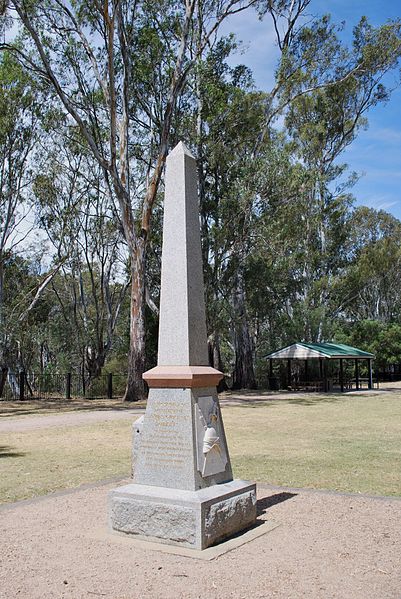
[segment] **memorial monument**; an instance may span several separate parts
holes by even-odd
[[[165,191],[158,356],[158,365],[143,375],[150,388],[145,418],[134,427],[134,440],[133,483],[113,490],[109,497],[109,515],[111,527],[115,530],[150,540],[199,549],[204,549],[252,525],[256,518],[256,484],[240,480],[233,480],[230,461],[216,388],[223,375],[208,365],[208,356],[197,185],[196,161],[184,144],[180,142],[167,157]]]

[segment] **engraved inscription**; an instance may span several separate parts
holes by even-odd
[[[164,470],[168,465],[169,469],[179,468],[187,462],[192,456],[192,448],[187,431],[188,422],[182,423],[188,419],[183,412],[183,406],[182,402],[171,400],[159,400],[151,407],[153,408],[149,416],[152,422],[152,435],[143,440],[141,444],[141,453],[144,460],[145,467]]]

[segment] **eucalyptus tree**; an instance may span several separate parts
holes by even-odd
[[[11,0],[6,3],[8,10],[18,18],[23,29],[24,44],[8,44],[22,63],[50,85],[62,106],[79,127],[83,138],[102,170],[112,200],[117,202],[120,219],[131,260],[131,342],[126,399],[140,398],[143,394],[142,373],[144,366],[145,324],[144,320],[146,256],[152,213],[171,137],[175,109],[188,77],[196,62],[196,53],[205,48],[225,18],[257,3],[253,0],[221,0],[176,2],[169,0],[158,2],[129,2],[125,0],[64,2],[60,0],[37,2]],[[200,45],[193,45],[194,35],[201,39]]]
[[[220,345],[223,340],[232,347],[233,359],[233,383],[235,387],[254,386],[256,381],[251,379],[253,349],[246,308],[246,296],[244,286],[244,273],[246,258],[252,245],[253,233],[252,205],[254,200],[256,161],[250,161],[256,140],[255,133],[260,130],[264,112],[264,94],[252,91],[249,70],[242,68],[231,69],[221,64],[221,57],[229,51],[230,43],[226,40],[204,64],[203,85],[204,94],[202,112],[204,127],[202,138],[203,154],[203,189],[201,207],[206,273],[211,357],[216,367],[221,367]],[[243,375],[244,372],[250,373],[246,381]]]
[[[219,56],[211,73],[206,60],[204,69],[198,68],[201,94],[198,103],[198,153],[202,158],[201,194],[204,198],[203,218],[206,242],[204,247],[210,263],[210,239],[221,241],[218,251],[212,249],[214,268],[219,264],[220,276],[210,277],[216,289],[224,267],[229,283],[225,290],[231,289],[231,311],[235,355],[234,384],[240,386],[254,386],[253,363],[257,330],[263,328],[261,302],[257,296],[264,284],[259,275],[264,272],[269,283],[264,301],[267,306],[277,306],[271,314],[269,331],[278,331],[276,339],[290,336],[316,340],[328,333],[331,315],[328,308],[332,280],[342,263],[346,232],[345,222],[348,216],[351,200],[346,186],[340,179],[346,169],[335,162],[364,124],[364,115],[375,104],[388,99],[389,93],[381,83],[385,75],[396,70],[401,50],[400,22],[395,22],[373,29],[363,17],[354,31],[353,45],[350,49],[340,40],[339,29],[328,16],[308,18],[306,10],[312,2],[300,1],[259,2],[261,12],[272,17],[280,52],[273,89],[258,98],[249,85],[241,90],[241,85],[229,80],[228,71]],[[284,134],[280,137],[274,130],[279,116],[284,117]],[[250,304],[259,309],[259,315],[253,323]],[[239,104],[232,100],[235,94],[244,96]],[[229,254],[223,248],[231,243]],[[227,302],[214,303],[227,307]]]
[[[2,297],[5,251],[11,251],[20,240],[16,238],[17,228],[24,216],[23,204],[24,196],[29,178],[29,158],[34,145],[37,133],[36,125],[37,117],[34,104],[32,87],[28,78],[24,77],[21,69],[16,61],[7,53],[0,56],[0,311],[2,304]]]
[[[393,216],[383,211],[378,211],[365,207],[357,207],[348,222],[348,237],[346,247],[347,266],[337,279],[334,286],[333,301],[336,316],[340,322],[353,323],[360,321],[376,321],[385,325],[399,323],[401,314],[401,297],[399,289],[399,282],[401,275],[401,222]]]
[[[32,254],[25,255],[11,251],[6,253],[3,284],[4,316],[2,332],[4,380],[3,386],[7,379],[18,386],[16,375],[20,370],[24,370],[34,365],[37,352],[37,338],[42,324],[47,317],[47,310],[44,306],[43,299],[44,293],[42,292],[39,299],[33,303],[32,296],[40,283],[42,277],[39,263]],[[33,306],[27,309],[27,301]]]
[[[363,18],[354,31],[354,44],[352,50],[343,49],[343,60],[354,62],[357,55],[364,64],[363,69],[354,69],[349,76],[335,83],[302,95],[293,100],[286,114],[286,124],[289,135],[293,142],[294,154],[308,169],[308,182],[300,196],[303,211],[299,218],[302,225],[298,248],[299,264],[298,294],[295,299],[299,313],[304,324],[301,336],[309,340],[319,340],[328,333],[327,325],[332,315],[331,289],[334,278],[345,264],[346,223],[350,206],[350,197],[347,189],[354,179],[346,177],[346,165],[337,162],[345,148],[352,143],[361,128],[367,125],[366,114],[374,106],[389,99],[389,91],[383,86],[383,77],[398,64],[401,53],[400,27],[393,24],[374,29]],[[333,33],[332,43],[340,46]]]
[[[394,77],[391,85],[398,85],[397,71],[401,49],[401,19],[395,19],[377,27],[370,25],[366,17],[362,16],[352,33],[352,45],[348,47],[342,40],[340,34],[346,23],[336,24],[329,13],[319,16],[310,12],[314,7],[314,0],[260,0],[259,7],[261,18],[268,14],[273,21],[277,45],[280,52],[275,73],[275,82],[270,91],[266,108],[266,117],[264,134],[261,139],[269,133],[269,126],[274,123],[277,117],[284,114],[295,100],[318,90],[353,82],[368,89],[374,82],[375,93],[379,93],[381,81],[385,75],[392,73]]]
[[[10,318],[14,306],[4,304],[5,268],[13,261],[16,251],[29,233],[31,225],[26,221],[31,201],[30,188],[33,172],[31,160],[36,143],[40,135],[40,123],[41,103],[40,94],[31,78],[23,70],[17,61],[7,52],[0,55],[0,366],[1,370],[0,383],[0,397],[6,379],[8,368],[8,351],[11,340],[13,322]],[[16,313],[13,318],[18,319],[22,314]]]
[[[127,271],[127,253],[122,234],[111,209],[101,170],[90,152],[82,153],[79,142],[80,134],[78,127],[68,127],[68,133],[62,125],[62,115],[58,114],[59,131],[52,131],[41,148],[47,169],[36,176],[33,188],[37,203],[38,223],[47,236],[54,254],[54,259],[62,264],[59,274],[52,282],[47,295],[54,294],[49,322],[49,337],[57,344],[59,340],[63,347],[58,349],[71,359],[64,367],[76,369],[78,365],[88,380],[98,377],[112,348],[115,331],[121,308],[130,281]],[[54,355],[56,348],[51,347],[52,343],[47,342]],[[61,330],[59,335],[54,331],[57,327]]]

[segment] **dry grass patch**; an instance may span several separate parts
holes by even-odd
[[[76,487],[82,484],[120,475],[125,477],[130,471],[130,461],[129,456],[130,448],[131,424],[134,419],[127,415],[127,420],[114,421],[87,426],[71,426],[60,428],[46,428],[17,433],[0,434],[0,502],[10,502],[49,493],[60,489]]]
[[[222,409],[235,476],[280,485],[319,488],[384,495],[401,495],[401,394],[342,396],[316,395],[307,397],[247,403]],[[105,422],[93,425],[40,429],[0,435],[0,501],[8,502],[111,477],[128,475],[130,471],[131,424],[138,416],[127,413],[127,419]]]
[[[224,414],[231,456],[236,475],[280,485],[318,488],[385,495],[401,495],[401,395],[382,395],[374,396],[329,396],[319,395],[299,399],[275,401],[227,409]]]

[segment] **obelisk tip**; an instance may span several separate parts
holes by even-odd
[[[169,154],[167,158],[168,159],[171,157],[181,154],[182,155],[186,155],[194,159],[195,159],[192,153],[182,141],[180,141],[173,149]]]

